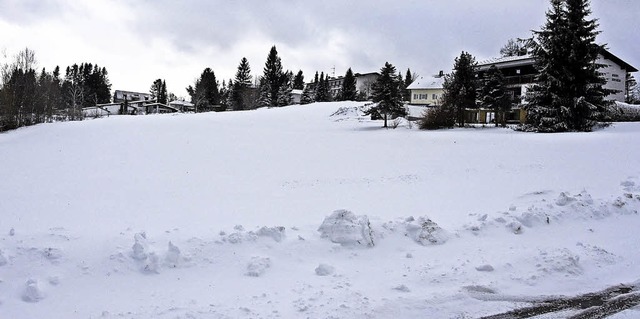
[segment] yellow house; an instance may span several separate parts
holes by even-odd
[[[421,77],[406,88],[410,91],[410,104],[432,106],[439,105],[439,102],[443,94],[443,89],[444,77]]]

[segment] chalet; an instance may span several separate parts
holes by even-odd
[[[441,76],[437,77],[421,77],[406,88],[410,91],[410,97],[409,104],[427,106],[434,106],[438,105],[444,91],[443,92],[444,77]]]

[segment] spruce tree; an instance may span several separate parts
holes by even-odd
[[[313,87],[314,86],[309,83],[304,88],[300,103],[301,104],[307,104],[312,103],[316,100],[314,100],[315,96]]]
[[[527,116],[527,128],[542,132],[585,131],[590,131],[596,123],[595,118],[606,104],[604,97],[611,92],[601,86],[606,82],[598,70],[604,66],[595,63],[602,47],[595,43],[598,25],[595,19],[589,20],[588,17],[591,13],[588,0],[551,0],[551,7],[546,14],[547,21],[540,31],[535,31],[532,51],[539,73],[528,97]]]
[[[407,115],[407,113],[402,102],[402,96],[400,80],[397,75],[396,68],[391,64],[386,62],[384,67],[380,71],[380,75],[372,86],[373,96],[373,102],[378,104],[365,112],[365,115],[371,115],[373,119],[379,115],[384,119],[384,123],[383,127],[387,128],[388,117],[394,118]]]
[[[496,117],[494,122],[497,127],[499,122],[503,127],[506,127],[506,116],[511,107],[511,98],[506,90],[504,76],[500,70],[494,65],[492,65],[487,72],[481,88],[480,89],[480,97],[481,105],[486,108],[493,109]]]
[[[405,101],[410,101],[410,90],[406,89],[416,80],[417,74],[412,73],[410,69],[408,68],[405,75],[404,82],[404,88],[403,97]]]
[[[475,59],[472,55],[466,52],[462,52],[460,56],[455,59],[454,70],[452,74],[446,76],[443,86],[442,106],[451,109],[455,116],[459,126],[464,126],[465,122],[465,114],[467,108],[476,108],[477,83],[475,77],[475,68],[476,64]]]
[[[277,105],[280,106],[287,106],[293,103],[292,97],[293,81],[293,75],[290,71],[286,71],[284,75],[278,94]]]
[[[193,103],[196,108],[196,112],[201,112],[213,110],[214,107],[218,107],[220,104],[220,98],[219,85],[215,75],[214,71],[207,67],[202,73],[199,79],[196,80],[195,87],[189,86],[187,90],[191,97],[191,103]]]
[[[320,76],[317,82],[315,82],[315,101],[318,102],[324,102],[328,101],[328,91],[327,82],[325,81],[325,77],[324,72],[321,72]]]
[[[250,101],[249,100],[249,92],[251,85],[251,77],[250,73],[251,71],[250,66],[247,59],[243,57],[240,62],[238,66],[234,81],[233,82],[233,86],[230,94],[231,98],[231,108],[234,110],[244,110],[249,108]]]
[[[304,76],[302,70],[299,70],[297,74],[295,76],[293,82],[293,89],[302,90],[304,89]]]
[[[262,101],[264,105],[268,101],[268,105],[263,106],[276,106],[278,99],[278,93],[283,82],[284,78],[284,72],[282,67],[281,60],[278,54],[276,47],[272,46],[268,55],[263,72],[263,77],[265,85],[261,86],[269,89],[268,95],[267,92],[261,94],[261,101],[262,97],[268,97],[268,100]]]
[[[340,96],[340,100],[345,101],[355,101],[357,92],[356,89],[356,80],[351,68],[349,68],[346,72],[343,79]]]

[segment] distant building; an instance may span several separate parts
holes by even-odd
[[[291,95],[292,103],[295,104],[300,104],[303,93],[303,90],[298,89],[294,89],[291,91]]]
[[[129,91],[117,90],[114,92],[113,103],[118,103],[123,102],[126,100],[125,99],[130,102],[133,101],[149,101],[153,100],[151,94],[147,93],[142,93]]]
[[[370,73],[366,73],[362,74],[358,73],[355,74],[356,82],[356,89],[358,93],[366,97],[366,99],[370,99],[373,93],[372,88],[373,85],[377,80],[380,76],[380,74],[376,72],[372,72]]]
[[[372,96],[372,86],[380,75],[376,72],[362,74],[358,73],[353,74],[356,81],[356,91],[363,96],[368,99]],[[336,98],[341,91],[344,79],[344,76],[340,76],[338,77],[332,77],[328,79],[329,92],[332,97]]]
[[[176,100],[168,103],[169,106],[179,110],[181,112],[193,112],[195,111],[195,107],[193,103],[187,101],[181,100]]]
[[[410,91],[410,99],[409,103],[415,105],[434,106],[438,105],[442,97],[444,90],[443,92],[444,77],[421,77],[406,88]]]

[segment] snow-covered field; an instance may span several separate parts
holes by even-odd
[[[77,122],[46,124],[0,134],[0,318],[474,318],[528,305],[522,301],[541,295],[574,295],[640,279],[640,123],[620,123],[593,133],[537,134],[494,128],[421,131],[402,124],[396,129],[380,129],[381,121],[372,122],[358,114],[359,103],[326,103],[242,112],[115,117]],[[640,318],[640,308],[618,313],[615,318]]]

